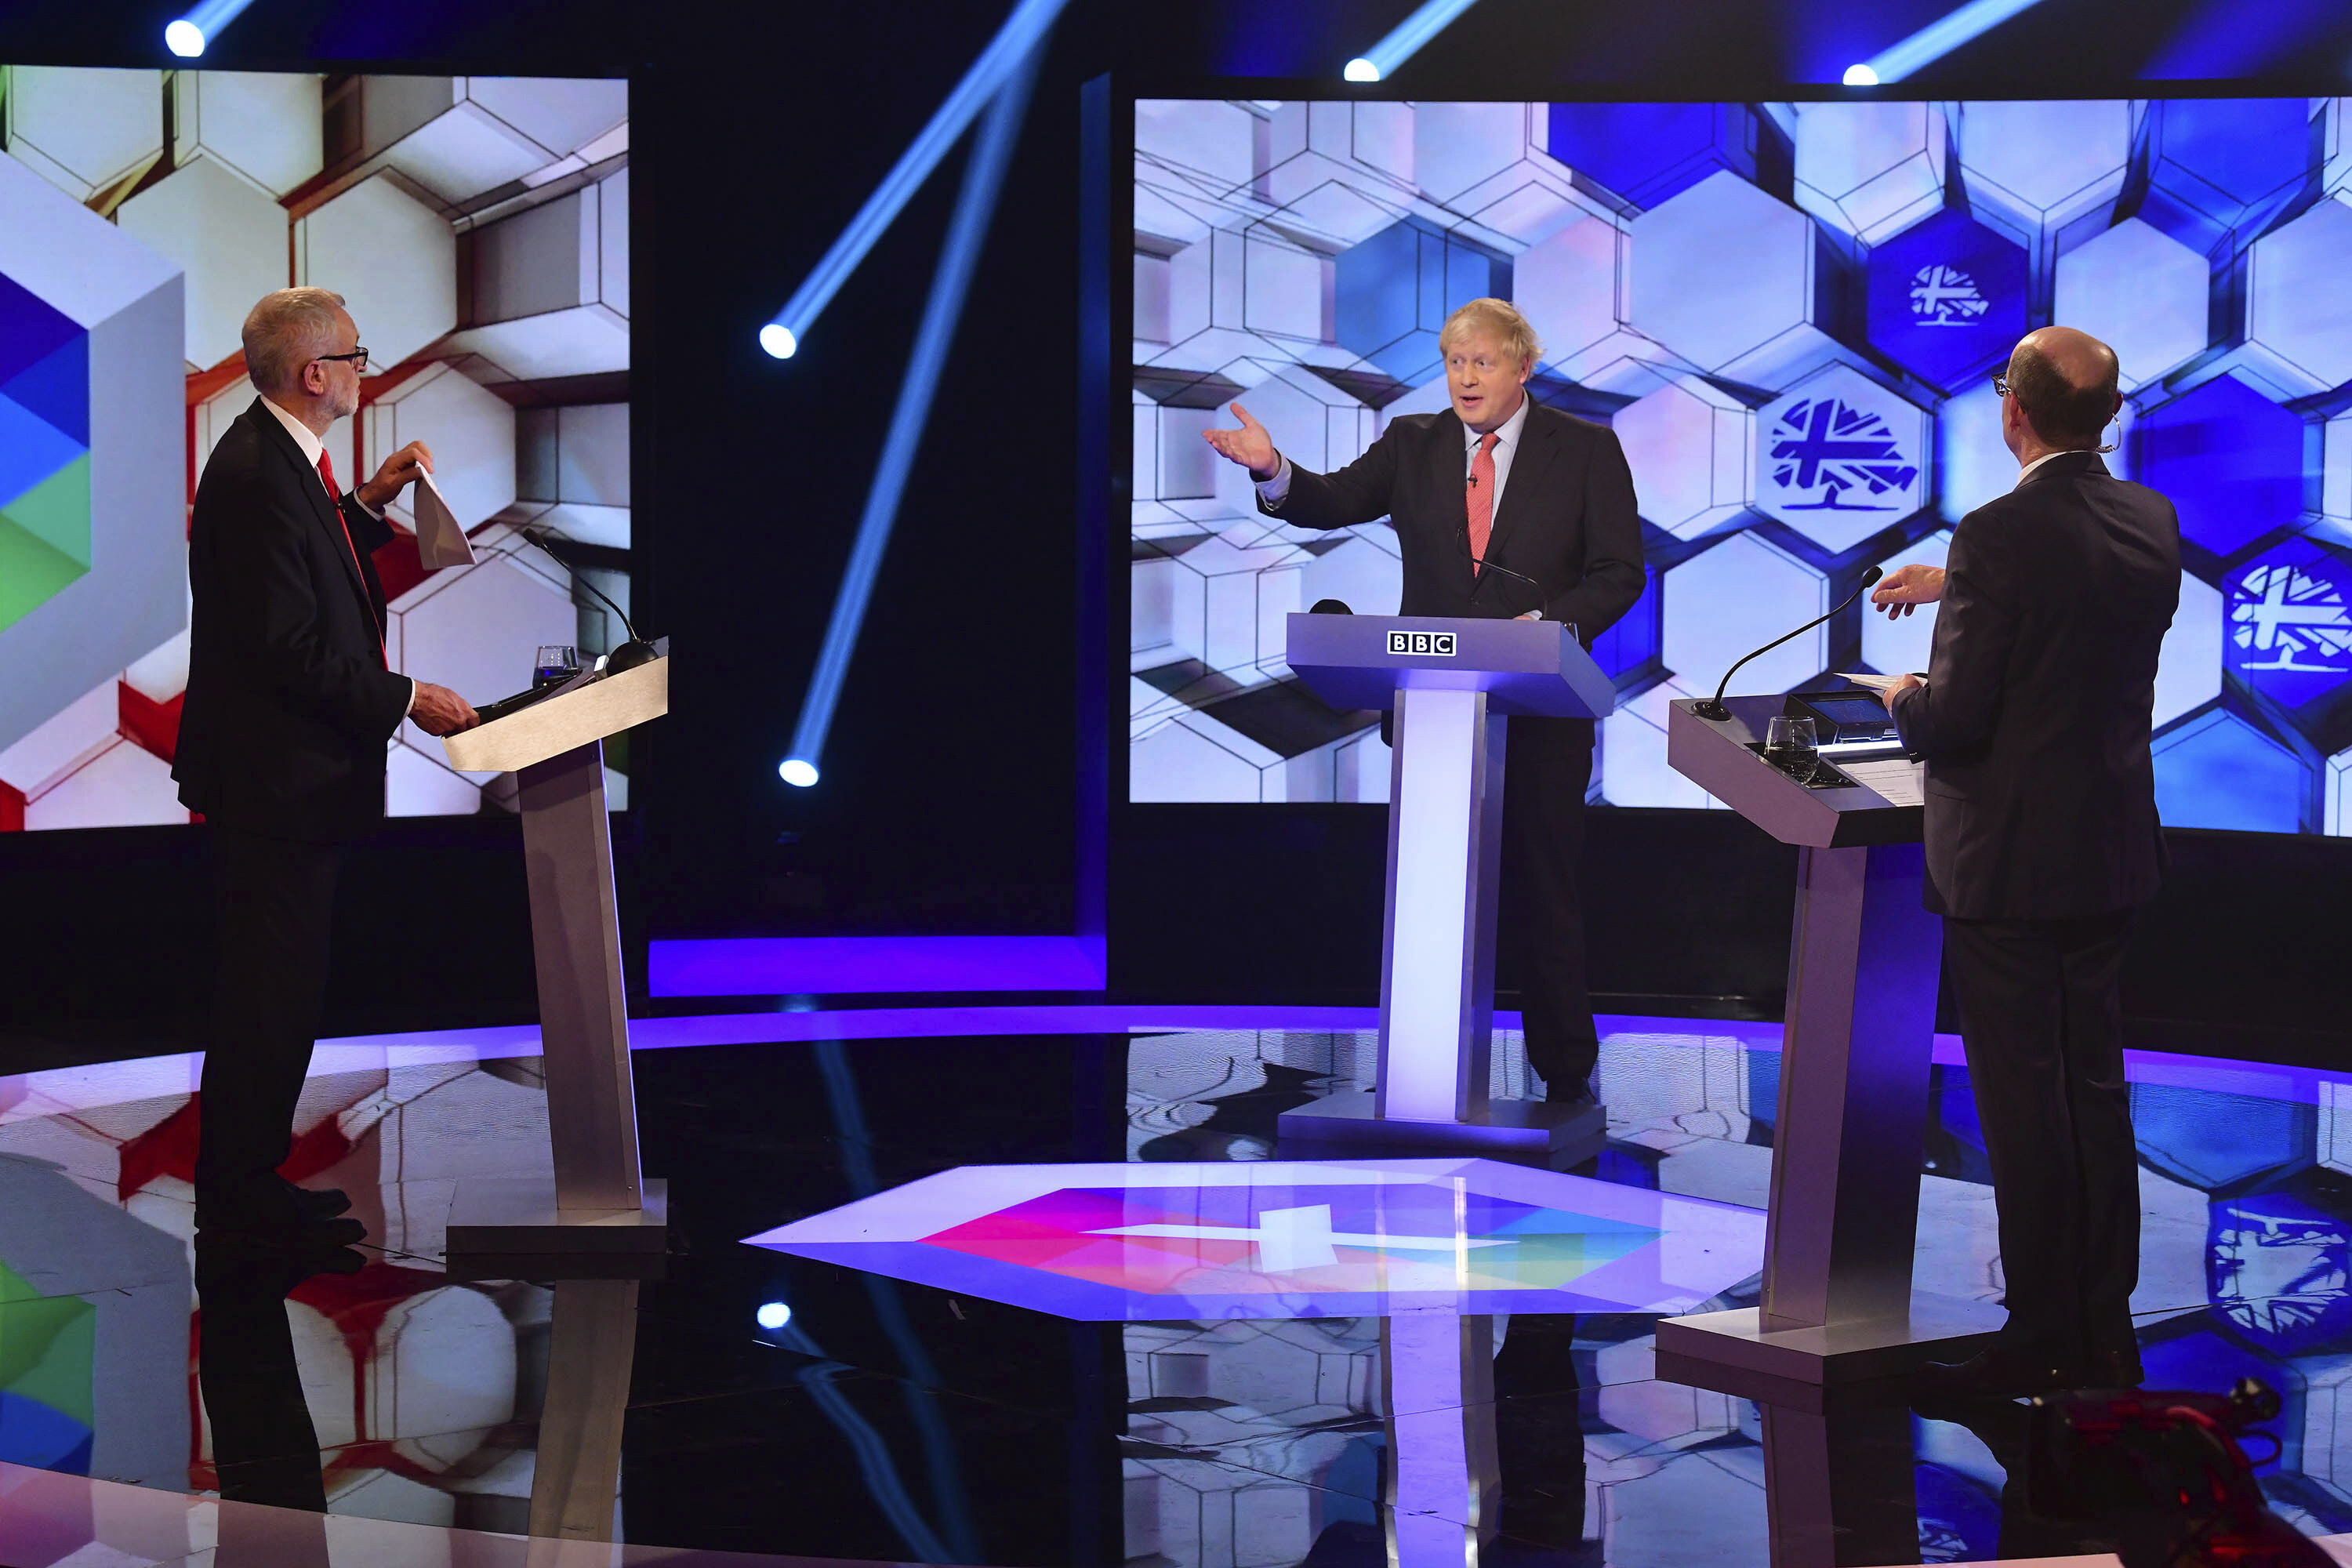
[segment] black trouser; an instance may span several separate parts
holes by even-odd
[[[1962,1026],[1970,1080],[1993,1179],[2009,1321],[2003,1335],[2061,1361],[2133,1350],[2129,1300],[2137,1278],[2139,1226],[2137,1167],[2123,1056],[2119,977],[2133,916],[2126,910],[2091,918],[2035,921],[1946,920],[1946,952]]]
[[[1519,992],[1528,1063],[1549,1087],[1574,1090],[1588,1080],[1596,1064],[1598,1047],[1586,976],[1585,934],[1578,882],[1592,762],[1593,723],[1588,720],[1513,718],[1508,721],[1499,900],[1499,949]]]
[[[212,831],[215,871],[218,963],[213,1021],[201,1081],[199,1193],[234,1198],[262,1187],[289,1153],[293,1117],[311,1056],[329,966],[334,893],[342,847],[264,838],[215,826]]]

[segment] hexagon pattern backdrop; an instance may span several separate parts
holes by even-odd
[[[625,635],[519,527],[537,526],[581,546],[582,575],[626,605],[631,545],[627,83],[615,79],[333,76],[0,66],[0,830],[187,822],[169,773],[187,669],[186,517],[206,454],[254,396],[238,342],[243,316],[270,289],[312,283],[343,294],[373,356],[358,416],[335,426],[327,447],[346,486],[411,439],[433,447],[439,484],[479,557],[472,567],[425,570],[407,510],[391,510],[398,537],[376,557],[390,599],[388,650],[394,667],[484,701],[527,686],[538,645],[571,643],[601,653]],[[393,815],[456,815],[513,808],[511,778],[452,772],[437,741],[405,724],[389,745],[387,805]],[[625,804],[625,746],[614,746],[613,800]]]
[[[1514,299],[1545,342],[1531,395],[1617,431],[1640,496],[1650,584],[1594,652],[1618,683],[1620,709],[1601,724],[1592,799],[1633,806],[1717,805],[1665,763],[1665,705],[1709,690],[1735,658],[1837,604],[1870,566],[1943,561],[1954,524],[2015,479],[1990,379],[2022,332],[2055,319],[2115,344],[2128,399],[2109,465],[2167,493],[2181,512],[2186,574],[2154,695],[2158,805],[2173,826],[2352,835],[2352,299],[2335,274],[2352,247],[2352,99],[1725,104],[1139,101],[1135,124],[1130,801],[1385,801],[1391,769],[1372,714],[1335,712],[1299,686],[1284,661],[1284,616],[1331,596],[1363,613],[1394,613],[1400,590],[1396,544],[1386,521],[1321,534],[1257,515],[1248,479],[1201,439],[1238,397],[1297,464],[1328,470],[1358,457],[1394,416],[1448,405],[1435,332],[1454,306],[1485,293]],[[1747,667],[1742,689],[1791,690],[1835,670],[1925,668],[1933,617],[1891,624],[1854,608]]]

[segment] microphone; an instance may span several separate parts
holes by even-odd
[[[1712,699],[1694,705],[1693,711],[1708,721],[1722,721],[1730,716],[1721,700],[1732,676],[1746,664],[1762,654],[1825,622],[1849,606],[1865,591],[1880,580],[1884,572],[1874,565],[1866,571],[1856,589],[1831,611],[1800,626],[1743,657],[1727,669]]]
[[[605,672],[618,673],[646,664],[658,657],[656,651],[636,633],[625,611],[600,589],[577,573],[556,547],[562,541],[547,531],[519,524],[517,531],[563,566],[574,585],[583,587],[620,616],[629,639],[606,655]]]
[[[1324,598],[1311,606],[1309,613],[1319,615],[1351,615],[1352,611],[1345,602],[1333,598]]]

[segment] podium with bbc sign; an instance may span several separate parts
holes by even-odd
[[[1613,710],[1614,686],[1582,647],[1572,627],[1550,621],[1295,614],[1287,618],[1287,663],[1311,690],[1339,709],[1394,711],[1379,1057],[1376,1088],[1336,1093],[1281,1115],[1277,1137],[1283,1156],[1475,1153],[1563,1168],[1597,1154],[1605,1138],[1606,1110],[1590,1101],[1573,1107],[1489,1098],[1494,963],[1507,721],[1513,717],[1601,718]]]

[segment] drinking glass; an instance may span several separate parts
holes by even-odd
[[[1782,715],[1769,719],[1765,750],[1767,756],[1776,760],[1793,761],[1812,756],[1818,751],[1816,722],[1812,718]]]

